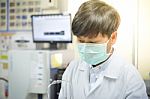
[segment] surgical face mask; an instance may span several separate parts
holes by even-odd
[[[83,60],[89,64],[94,65],[95,65],[104,61],[109,57],[110,53],[107,54],[107,46],[108,40],[106,43],[100,44],[86,43],[79,43],[78,46],[79,54],[82,60]]]

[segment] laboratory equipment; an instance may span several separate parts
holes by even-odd
[[[12,47],[12,49],[19,50],[26,50],[24,49],[31,50],[36,49],[36,45],[37,44],[33,43],[32,33],[31,32],[27,33],[22,32],[18,32],[16,33],[11,37],[11,41],[10,44]]]
[[[47,87],[49,83],[50,75],[50,63],[49,58],[50,56],[49,51],[35,50],[12,50],[10,51],[9,52],[9,62],[10,66],[8,76],[9,74],[9,99],[31,99],[39,94],[46,95],[47,91]]]
[[[71,14],[43,14],[41,15],[33,15],[31,16],[32,22],[32,27],[33,41],[37,43],[42,43],[47,42],[51,44],[49,45],[55,49],[57,49],[57,43],[71,43],[72,41],[71,24]]]

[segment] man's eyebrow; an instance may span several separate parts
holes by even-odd
[[[83,40],[83,37],[77,37],[78,40]]]
[[[77,39],[83,41],[84,41],[84,39],[80,38],[82,39]]]

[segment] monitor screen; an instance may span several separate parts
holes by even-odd
[[[32,21],[32,25],[33,41],[36,42],[47,42],[54,43],[52,42],[57,43],[71,43],[72,41],[71,24],[71,15],[69,14],[47,14],[43,15],[44,14],[40,15],[32,15],[31,17]]]

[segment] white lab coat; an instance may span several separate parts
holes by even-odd
[[[59,96],[59,99],[148,99],[144,82],[138,72],[133,65],[129,64],[119,57],[118,57],[115,52],[104,64],[108,66],[105,71],[103,80],[104,81],[100,82],[97,80],[95,87],[90,90],[89,87],[89,68],[90,66],[84,62],[80,60],[75,60],[70,63],[65,72],[62,79],[63,80],[62,85]]]

